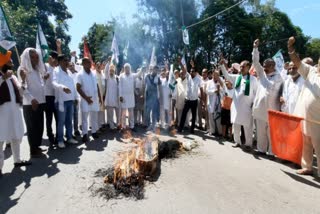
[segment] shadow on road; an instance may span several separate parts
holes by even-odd
[[[280,170],[290,177],[296,181],[297,181],[304,184],[308,185],[315,188],[320,189],[320,185],[303,177],[299,175],[292,173],[282,170]]]
[[[26,190],[32,185],[32,178],[40,177],[45,175],[49,178],[55,175],[60,172],[58,167],[58,163],[69,164],[76,164],[78,163],[83,152],[83,148],[77,148],[77,146],[72,146],[72,145],[62,150],[58,149],[49,149],[45,158],[37,159],[32,159],[33,166],[28,167],[23,170],[19,168],[15,168],[9,173],[4,174],[0,181],[0,213],[6,213],[14,206],[18,204],[19,200],[23,195]],[[43,145],[48,145],[48,142],[44,141]]]

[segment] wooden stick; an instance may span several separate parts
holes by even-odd
[[[17,56],[19,64],[20,65],[21,65],[21,61],[20,56],[16,45],[15,48],[15,49]]]

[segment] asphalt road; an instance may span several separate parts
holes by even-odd
[[[218,141],[197,131],[196,135],[176,136],[178,140],[197,140],[201,145],[190,153],[184,154],[176,159],[161,161],[161,174],[157,182],[145,185],[145,200],[122,199],[106,201],[102,198],[93,195],[89,188],[96,182],[101,182],[94,177],[94,172],[100,168],[106,168],[112,165],[115,153],[127,147],[126,143],[122,142],[121,135],[115,132],[107,132],[103,137],[86,145],[69,146],[65,149],[48,150],[46,159],[34,159],[31,167],[18,169],[14,169],[10,150],[6,150],[7,157],[3,171],[4,175],[0,180],[0,213],[46,214],[61,213],[93,214],[100,213],[197,213],[282,213],[309,213],[320,213],[320,182],[312,177],[304,177],[296,175],[293,164],[285,164],[252,154],[245,153],[239,149],[232,148],[231,142]],[[23,157],[28,160],[28,144],[25,136],[21,148]],[[43,148],[47,148],[48,143],[45,139]]]

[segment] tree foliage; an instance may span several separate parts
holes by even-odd
[[[56,50],[56,44],[55,42],[56,38],[60,38],[63,42],[63,53],[69,53],[68,45],[72,38],[65,32],[68,31],[68,26],[66,22],[69,19],[73,17],[68,11],[68,9],[63,0],[27,0],[29,1],[21,0],[4,0],[0,2],[4,9],[7,16],[9,26],[10,26],[12,33],[15,37],[17,42],[17,47],[20,53],[27,47],[35,47],[36,42],[36,38],[37,24],[40,23],[45,34],[50,49]],[[55,20],[55,25],[51,21],[49,20]]]
[[[222,11],[234,5],[240,1],[230,0],[137,0],[138,8],[139,13],[135,15],[135,22],[129,26],[121,20],[115,19],[107,31],[97,28],[96,24],[90,28],[88,35],[91,46],[95,57],[102,57],[100,44],[107,45],[109,49],[111,45],[110,33],[111,29],[116,33],[121,52],[129,40],[130,44],[130,49],[127,60],[137,66],[145,59],[149,60],[152,48],[152,46],[156,46],[158,60],[158,64],[162,64],[165,59],[173,59],[175,55],[185,53],[188,61],[191,58],[195,58],[199,69],[205,67],[209,67],[213,64],[217,63],[220,53],[224,53],[229,62],[238,62],[251,59],[252,45],[253,41],[258,37],[261,41],[260,51],[263,59],[272,57],[277,51],[281,49],[286,53],[286,42],[289,37],[293,35],[297,37],[297,50],[301,55],[305,55],[305,45],[310,38],[304,35],[299,27],[293,25],[288,16],[284,13],[275,8],[275,0],[268,0],[265,4],[261,4],[259,0],[250,0],[243,4],[238,5],[227,11],[219,15],[215,16],[211,19],[189,28],[190,42],[189,46],[184,45],[182,39],[182,27],[197,23]],[[99,39],[89,36],[97,33],[97,30],[108,36],[108,43],[104,42]],[[289,58],[286,54],[284,58]]]
[[[312,57],[311,58],[315,61],[313,62],[317,63],[320,56],[320,40],[319,38],[315,38],[311,40],[307,45],[306,56]]]

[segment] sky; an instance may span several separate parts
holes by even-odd
[[[132,19],[132,15],[138,12],[138,9],[136,5],[136,0],[91,0],[87,1],[71,0],[65,0],[66,5],[73,16],[73,18],[68,21],[69,27],[69,33],[72,37],[70,45],[70,50],[79,50],[78,47],[82,37],[86,34],[93,23],[103,24],[110,20],[113,17],[120,17],[118,16],[126,17],[129,23]],[[280,11],[287,13],[294,25],[298,26],[303,30],[304,34],[316,38],[320,38],[320,27],[314,23],[320,18],[320,0],[276,0],[276,7],[280,9]],[[263,3],[266,0],[262,0]]]

